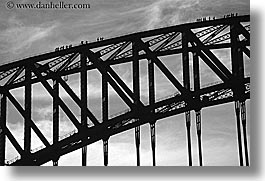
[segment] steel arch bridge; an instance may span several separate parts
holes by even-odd
[[[108,166],[108,141],[111,136],[135,128],[135,136],[137,165],[140,166],[140,126],[144,124],[150,124],[151,134],[151,143],[154,167],[156,163],[156,147],[155,128],[156,122],[163,118],[183,113],[185,113],[187,138],[188,165],[192,167],[191,138],[190,134],[191,118],[190,113],[194,110],[196,114],[196,122],[199,156],[199,164],[203,166],[203,159],[201,133],[201,109],[207,107],[230,102],[235,102],[235,108],[238,142],[239,166],[249,165],[246,126],[246,110],[245,101],[250,98],[250,77],[244,74],[244,61],[250,60],[250,15],[233,17],[179,25],[126,35],[101,41],[75,46],[65,49],[27,58],[0,66],[0,92],[1,96],[0,125],[0,165],[14,166],[21,165],[41,165],[50,161],[56,166],[60,157],[78,149],[82,149],[82,165],[86,165],[86,146],[99,140],[103,140],[104,159],[104,165]],[[32,118],[32,86],[37,83],[41,83],[51,96],[53,103],[53,130],[51,142],[44,136]],[[92,70],[97,70],[101,74],[102,100],[102,120],[98,120],[87,105],[87,73]],[[7,126],[7,100],[9,100],[22,116],[24,121],[24,147],[20,145]],[[156,100],[155,85],[155,66],[163,73],[176,89],[176,93],[160,100]],[[178,80],[159,58],[170,55],[181,55],[183,80]],[[117,115],[109,116],[109,93],[108,86],[111,86],[129,108]],[[148,103],[143,103],[140,98],[139,61],[148,61]],[[131,90],[111,66],[128,62],[132,63],[133,90]],[[61,108],[77,129],[63,137],[59,137],[59,108]],[[201,77],[200,62],[204,62],[221,81],[207,86],[201,86]],[[64,89],[81,110],[81,122],[59,95],[59,87]],[[63,77],[74,74],[80,74],[80,97],[76,94],[63,78]],[[217,57],[213,51],[219,49],[229,49],[231,70]],[[8,139],[19,154],[16,158],[6,161],[6,139]],[[10,91],[23,86],[24,104],[22,106]],[[32,149],[30,144],[33,130],[44,145],[40,148]],[[52,85],[47,81],[53,81]]]

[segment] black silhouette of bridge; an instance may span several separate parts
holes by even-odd
[[[151,134],[151,143],[154,167],[156,163],[156,144],[155,125],[160,119],[179,114],[184,113],[186,121],[188,165],[192,167],[191,134],[190,130],[191,124],[191,110],[196,112],[196,128],[198,141],[199,161],[201,167],[203,163],[201,132],[201,110],[206,107],[231,102],[235,103],[236,126],[238,142],[239,166],[249,165],[246,126],[246,100],[250,98],[250,77],[245,75],[244,62],[250,59],[250,15],[240,16],[185,24],[126,35],[101,41],[71,47],[67,49],[52,52],[5,64],[0,67],[0,91],[1,97],[0,126],[0,165],[14,166],[19,165],[41,165],[50,161],[56,166],[60,157],[78,149],[82,149],[82,166],[86,165],[87,145],[103,139],[104,165],[108,166],[108,141],[111,136],[135,128],[135,137],[137,165],[140,166],[140,126],[144,124],[150,124]],[[53,129],[51,142],[44,136],[32,118],[32,84],[41,83],[51,96],[53,103]],[[97,119],[88,106],[87,99],[87,73],[92,70],[96,70],[101,73],[102,95],[102,120]],[[22,148],[7,126],[7,99],[11,102],[24,119],[24,147]],[[163,73],[176,89],[175,93],[159,100],[156,99],[155,86],[155,66]],[[139,61],[148,61],[148,103],[143,103],[140,98]],[[181,55],[181,61],[183,80],[178,80],[159,58],[171,55]],[[108,86],[111,86],[128,107],[128,109],[118,114],[109,116],[109,93]],[[131,90],[111,66],[128,62],[132,63],[133,90]],[[202,60],[214,73],[221,81],[201,87],[201,76],[200,64]],[[59,137],[59,108],[61,108],[74,125],[76,129],[66,135]],[[70,109],[59,95],[59,85],[64,89],[81,110],[81,122]],[[73,74],[80,74],[80,98],[71,88],[63,78]],[[231,70],[215,55],[214,50],[225,49],[230,51]],[[6,161],[6,139],[8,139],[19,154],[16,158]],[[22,106],[10,91],[20,87],[24,87],[24,106]],[[35,149],[31,148],[32,129],[44,145]],[[47,81],[53,80],[53,86]]]

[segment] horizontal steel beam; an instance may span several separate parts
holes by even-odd
[[[51,72],[47,75],[43,76],[44,79],[47,80],[53,79],[54,76],[63,76],[75,74],[80,72],[82,70],[79,68],[74,68],[76,69],[68,70],[64,70],[57,72]],[[194,52],[198,50],[202,50],[204,48],[212,50],[214,49],[231,48],[231,44],[229,43],[225,43],[223,44],[209,45],[205,45],[205,46],[199,49],[198,47],[188,47],[189,52]],[[133,61],[133,57],[127,57],[129,58],[125,58],[114,60],[110,60],[102,62],[102,64],[106,64],[106,66],[110,66],[120,64],[131,62]],[[182,52],[182,48],[178,48],[178,49],[162,51],[163,52],[153,52],[154,55],[158,57],[162,57],[170,55],[179,54],[183,53]],[[11,90],[25,85],[25,84],[24,80],[23,82],[15,83],[3,86],[0,86],[0,93],[1,93],[6,90]],[[31,85],[32,84],[38,83],[40,82],[40,78],[35,78],[30,80]],[[240,42],[240,44],[243,49],[243,51],[246,46],[250,46],[248,42]],[[148,55],[144,54],[143,55],[139,55],[139,60],[143,60],[148,58]],[[96,69],[95,65],[92,65],[94,64],[86,66],[87,70],[91,70]]]

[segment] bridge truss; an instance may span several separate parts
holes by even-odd
[[[155,133],[156,123],[160,119],[179,114],[184,113],[186,121],[188,165],[192,167],[191,136],[190,132],[191,122],[191,111],[195,111],[200,166],[204,165],[203,160],[201,133],[201,109],[207,107],[230,102],[235,102],[235,107],[238,141],[239,166],[248,165],[249,164],[246,127],[246,110],[245,101],[250,98],[250,77],[245,75],[244,66],[245,57],[250,58],[250,15],[185,24],[137,33],[77,46],[24,59],[0,66],[0,92],[1,96],[0,125],[0,165],[41,165],[50,161],[56,166],[60,157],[78,149],[82,149],[82,165],[86,166],[86,146],[103,139],[104,165],[108,166],[108,141],[111,136],[130,129],[135,129],[135,139],[138,167],[140,163],[140,126],[144,124],[150,124],[151,134],[151,143],[154,167],[156,164],[156,137]],[[40,82],[53,99],[53,141],[49,142],[34,122],[32,115],[32,86]],[[90,70],[96,70],[101,73],[102,82],[102,120],[98,120],[87,105],[87,75]],[[11,102],[24,119],[24,147],[20,145],[7,126],[7,99]],[[161,100],[156,100],[155,85],[155,65],[176,88],[176,93]],[[117,115],[110,117],[109,112],[109,87],[110,85],[128,107],[129,109]],[[159,58],[171,55],[181,55],[183,80],[178,80]],[[139,61],[148,61],[148,103],[143,103],[140,98]],[[132,62],[133,78],[133,90],[131,90],[111,66]],[[221,82],[204,87],[201,86],[201,71],[199,66],[202,61],[220,78]],[[77,129],[63,137],[59,137],[59,108],[61,108]],[[81,110],[81,122],[59,95],[59,87],[64,89]],[[74,74],[80,74],[80,97],[76,94],[63,78],[63,77]],[[212,52],[218,49],[230,49],[230,56],[231,70]],[[14,159],[6,160],[6,139],[8,139],[20,155]],[[10,91],[20,87],[24,87],[24,106],[22,106]],[[34,131],[44,146],[33,150],[31,146],[32,131]],[[245,148],[243,152],[243,143]],[[52,86],[49,81],[53,82]]]

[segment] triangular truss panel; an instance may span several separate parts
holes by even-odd
[[[203,88],[213,85],[218,84],[223,82],[215,73],[205,62],[200,59],[199,61],[200,67],[200,82],[201,88]]]
[[[7,71],[4,71],[0,72],[0,81],[1,85],[7,85],[12,83],[17,77],[18,76],[20,76],[21,72],[25,69],[22,66],[20,67],[16,67],[11,69]]]

